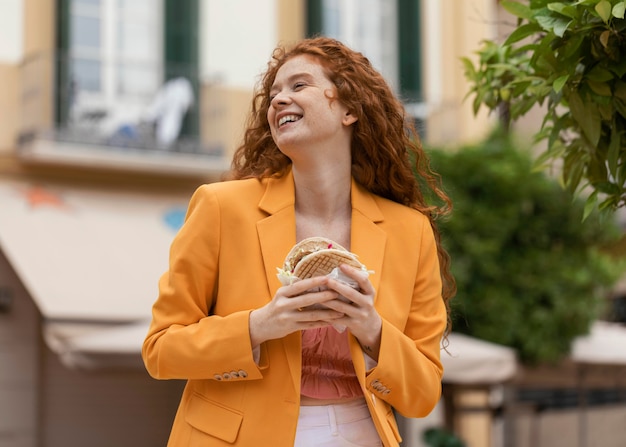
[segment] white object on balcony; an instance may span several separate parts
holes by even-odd
[[[180,77],[167,81],[159,91],[143,116],[143,121],[154,123],[156,126],[156,136],[157,142],[160,148],[169,148],[179,135],[183,120],[187,112],[194,103],[194,96],[191,84],[186,78]]]

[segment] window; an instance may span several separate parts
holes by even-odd
[[[77,131],[88,126],[90,130],[81,134],[85,137],[94,136],[100,142],[126,125],[136,124],[149,114],[147,110],[168,81],[178,77],[185,77],[189,82],[195,100],[185,114],[180,135],[197,136],[199,131],[198,104],[198,0],[58,0],[57,79],[56,120],[60,130],[65,130],[74,137]]]
[[[98,111],[105,113],[111,127],[140,114],[141,109],[163,82],[162,13],[159,3],[152,0],[68,0],[66,23],[68,31],[67,47],[61,56],[65,61],[68,87],[65,99],[69,119],[77,119],[83,114]]]
[[[409,106],[409,110],[416,110],[415,104],[423,101],[420,30],[420,2],[415,0],[307,0],[307,35],[311,36],[321,34],[339,39],[356,50],[363,52],[377,69],[383,74],[390,84]]]

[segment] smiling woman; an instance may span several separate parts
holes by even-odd
[[[409,417],[426,416],[440,399],[442,368],[439,356],[441,338],[448,329],[448,303],[455,289],[446,252],[441,246],[435,219],[449,209],[450,201],[441,189],[401,104],[385,81],[364,56],[331,38],[306,39],[290,49],[276,49],[255,95],[243,143],[236,152],[228,181],[199,187],[191,200],[185,221],[171,247],[169,270],[161,277],[160,294],[153,308],[153,320],[143,346],[143,359],[152,377],[188,380],[170,438],[170,446],[230,445],[315,446],[399,446],[400,439],[393,409]],[[341,262],[338,276],[319,274],[282,285],[276,273],[294,244],[310,238],[325,238],[353,253],[370,271]],[[424,195],[439,197],[444,205],[439,208],[426,204]]]
[[[318,159],[337,165],[337,158],[350,156],[350,142],[352,131],[351,125],[356,121],[356,117],[339,101],[335,101],[337,94],[336,86],[327,77],[322,66],[313,56],[301,55],[286,62],[278,72],[270,91],[270,105],[266,114],[273,138],[280,150],[291,159],[298,154],[313,154]],[[349,170],[351,164],[347,163],[343,167]],[[326,152],[327,158],[320,158]],[[292,152],[295,147],[297,152]]]

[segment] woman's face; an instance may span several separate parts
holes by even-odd
[[[291,157],[295,151],[310,148],[321,150],[337,149],[338,144],[350,144],[351,126],[356,120],[346,107],[338,100],[336,87],[327,77],[322,66],[316,58],[308,55],[299,55],[288,60],[278,71],[270,92],[270,105],[267,113],[267,117],[273,139],[282,152]]]

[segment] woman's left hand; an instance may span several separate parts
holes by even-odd
[[[332,321],[333,324],[345,325],[358,340],[364,352],[377,361],[380,347],[382,324],[382,319],[375,308],[374,303],[375,290],[370,281],[367,273],[346,265],[340,265],[340,271],[358,283],[358,290],[338,280],[330,280],[327,285],[329,289],[333,289],[350,302],[345,302],[340,299],[337,299],[323,303],[326,307],[344,313],[344,317]]]

